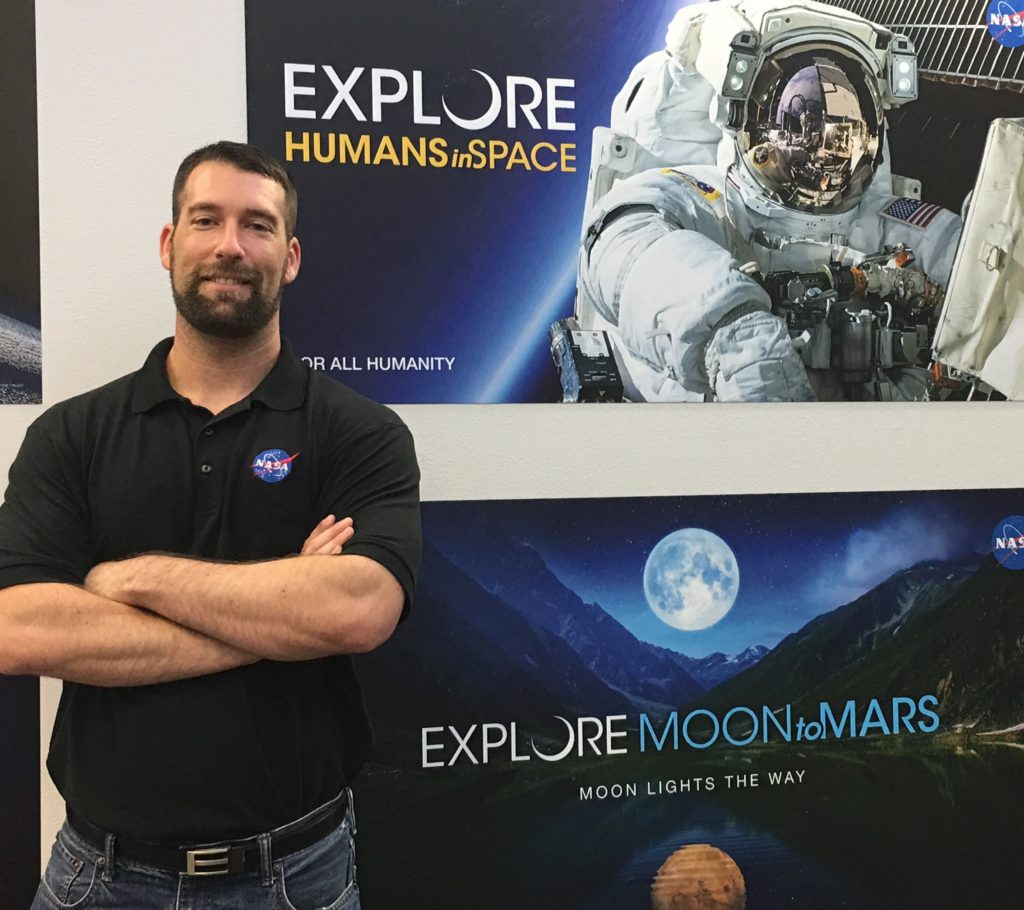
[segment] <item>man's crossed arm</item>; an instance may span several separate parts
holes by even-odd
[[[388,638],[400,616],[405,594],[393,576],[374,560],[340,553],[353,534],[352,522],[328,516],[309,534],[299,556],[254,563],[213,563],[173,556],[145,555],[94,566],[82,588],[65,584],[25,584],[0,591],[0,672],[52,676],[75,682],[111,686],[142,685],[198,676],[242,666],[262,659],[295,660],[370,650]]]

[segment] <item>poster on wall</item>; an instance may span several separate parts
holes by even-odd
[[[38,188],[34,4],[31,0],[9,0],[0,14],[0,104],[4,125],[0,133],[0,159],[5,163],[0,172],[0,201],[4,214],[0,222],[0,398],[0,404],[41,403],[41,359]]]
[[[367,904],[452,910],[740,908],[763,910],[887,910],[1015,906],[1024,818],[1024,617],[1024,522],[1021,492],[995,491],[717,496],[627,499],[425,503],[425,557],[413,613],[387,644],[358,665],[377,732],[375,755],[356,783],[361,885]]]
[[[1024,269],[1012,239],[1023,220],[1019,170],[1005,165],[1024,154],[1024,114],[1024,50],[1014,27],[991,26],[979,4],[935,3],[913,23],[898,14],[903,4],[815,3],[804,0],[648,0],[575,4],[378,0],[347,5],[297,0],[285,16],[274,0],[246,0],[248,138],[282,158],[299,185],[304,269],[285,303],[283,326],[306,362],[383,402],[879,400],[1024,397],[1018,312],[1024,308]]]
[[[40,809],[39,764],[39,691],[37,679],[26,677],[0,676],[0,798],[3,811],[0,826],[0,908],[27,908],[31,903],[39,878]]]

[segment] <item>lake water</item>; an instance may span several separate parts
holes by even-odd
[[[681,769],[679,760],[607,763],[552,777],[549,769],[481,769],[467,776],[376,769],[358,790],[360,874],[367,907],[457,910],[649,910],[651,880],[667,856],[686,844],[709,843],[729,854],[744,873],[748,910],[991,910],[1020,907],[1020,853],[1024,838],[1024,749],[994,744],[971,748],[863,746],[833,752],[782,750],[724,754]],[[684,776],[715,777],[715,791],[648,795],[646,784]],[[580,787],[617,781],[635,784],[636,794],[618,799],[580,800]],[[802,784],[767,785],[768,771],[790,766],[805,771]],[[759,786],[731,790],[723,785],[726,774],[759,773]]]

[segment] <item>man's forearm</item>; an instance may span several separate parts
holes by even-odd
[[[96,566],[87,579],[86,588],[106,597],[131,603],[247,652],[276,660],[300,660],[342,653],[357,653],[373,649],[391,635],[400,615],[405,596],[394,577],[376,562],[361,556],[333,555],[286,558],[254,563],[214,563],[173,556],[150,554]]]
[[[46,676],[99,686],[146,685],[205,675],[256,662],[257,656],[156,615],[67,584],[23,584],[0,591],[0,672]]]

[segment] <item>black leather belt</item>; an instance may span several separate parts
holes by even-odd
[[[115,836],[115,855],[120,858],[135,861],[153,868],[195,876],[208,876],[261,871],[261,852],[258,840],[253,838],[192,846],[171,847]],[[271,858],[278,859],[311,846],[341,825],[344,820],[348,806],[347,793],[343,793],[322,815],[314,816],[306,824],[284,826],[280,834],[270,833]],[[107,833],[68,808],[67,815],[69,824],[82,839],[100,853],[105,852]]]

